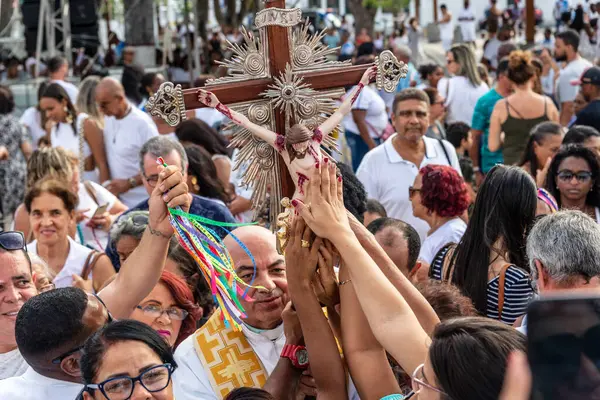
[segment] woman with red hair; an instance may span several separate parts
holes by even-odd
[[[159,333],[169,344],[174,350],[178,345],[196,330],[196,321],[202,317],[202,310],[194,302],[193,294],[184,280],[169,271],[163,271],[160,280],[150,293],[136,308],[131,315],[130,318],[147,324]]]
[[[466,229],[466,223],[460,218],[467,209],[470,200],[465,182],[456,170],[449,166],[435,165],[427,165],[420,170],[413,184],[409,189],[409,195],[412,205],[413,215],[426,221],[430,227],[427,237],[421,247],[419,259],[430,265],[439,250],[449,243],[458,243]]]

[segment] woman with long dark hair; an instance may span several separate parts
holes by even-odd
[[[456,247],[448,246],[439,251],[431,265],[430,276],[435,279],[449,281],[459,287],[464,294],[471,298],[476,308],[482,315],[511,324],[524,313],[533,293],[527,268],[525,251],[526,235],[534,221],[537,205],[537,195],[536,186],[532,178],[520,168],[497,165],[488,174],[478,192],[471,218],[462,239]],[[503,284],[503,298],[500,298],[501,284]]]
[[[567,145],[560,150],[553,159],[548,171],[546,182],[546,188],[555,198],[560,209],[573,209],[581,211],[600,223],[600,164],[596,155],[590,149],[577,145]]]
[[[171,348],[168,344],[159,334],[146,324],[132,320],[122,320],[109,323],[96,332],[85,342],[80,361],[82,378],[85,386],[79,399],[89,400],[112,399],[130,399],[133,393],[143,393],[144,399],[167,400],[174,400],[173,392],[172,375],[177,367]]]
[[[96,122],[85,113],[79,113],[71,101],[67,93],[59,84],[53,83],[48,86],[41,97],[40,106],[48,119],[52,120],[56,124],[51,128],[50,137],[52,147],[63,147],[77,155],[80,161],[80,169],[84,180],[89,180],[97,182],[104,182],[111,179],[104,145],[104,136]]]
[[[232,164],[231,166],[230,154],[227,149],[228,144],[227,140],[223,137],[213,128],[201,120],[193,118],[183,122],[176,127],[175,132],[178,139],[184,146],[189,144],[201,146],[209,153],[217,169],[217,174],[224,187],[229,187]]]
[[[229,201],[229,197],[226,192],[225,188],[219,179],[217,174],[217,170],[209,152],[202,147],[195,145],[186,145],[185,149],[188,159],[188,185],[191,193],[221,202],[225,205]]]
[[[546,121],[536,125],[531,131],[524,151],[519,162],[517,164],[532,176],[538,187],[544,187],[547,172],[546,167],[549,167],[552,157],[559,151],[562,141],[562,128],[558,123]]]

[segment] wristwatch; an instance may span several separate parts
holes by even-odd
[[[137,187],[137,181],[135,177],[132,177],[128,179],[128,182],[130,186],[132,189],[136,187]]]
[[[299,346],[287,344],[282,349],[281,357],[290,359],[295,368],[301,369],[305,369],[309,367],[308,352],[304,346]]]

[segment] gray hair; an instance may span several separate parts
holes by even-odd
[[[400,45],[395,46],[393,50],[394,55],[397,57],[405,57],[409,59],[412,59],[412,51],[409,46],[402,44],[398,44]]]
[[[173,151],[176,151],[179,155],[181,159],[181,165],[180,165],[182,174],[187,173],[188,161],[188,157],[183,147],[180,143],[165,136],[155,136],[148,140],[142,147],[140,151],[140,171],[144,176],[144,158],[146,154],[150,154],[155,157],[164,157],[168,155]]]
[[[528,237],[526,249],[533,280],[538,280],[535,260],[539,260],[552,279],[558,282],[564,282],[574,277],[583,276],[590,278],[600,275],[600,225],[587,215],[579,211],[567,210],[545,216],[534,225]]]
[[[115,224],[111,227],[110,234],[110,240],[115,246],[122,237],[126,235],[131,236],[140,241],[148,223],[149,213],[148,211],[132,211],[121,216]]]
[[[450,51],[453,55],[455,61],[460,67],[459,71],[457,75],[466,77],[474,87],[480,86],[482,82],[477,66],[477,63],[474,51],[471,47],[465,44],[458,44],[451,47]]]

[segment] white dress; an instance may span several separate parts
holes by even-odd
[[[86,260],[88,256],[92,251],[92,250],[75,242],[74,240],[68,237],[70,247],[68,256],[63,267],[53,280],[53,282],[57,288],[72,286],[73,280],[71,275],[81,275]],[[37,240],[35,240],[27,246],[29,252],[38,256],[37,247]],[[87,279],[92,279],[92,274],[90,273]]]

